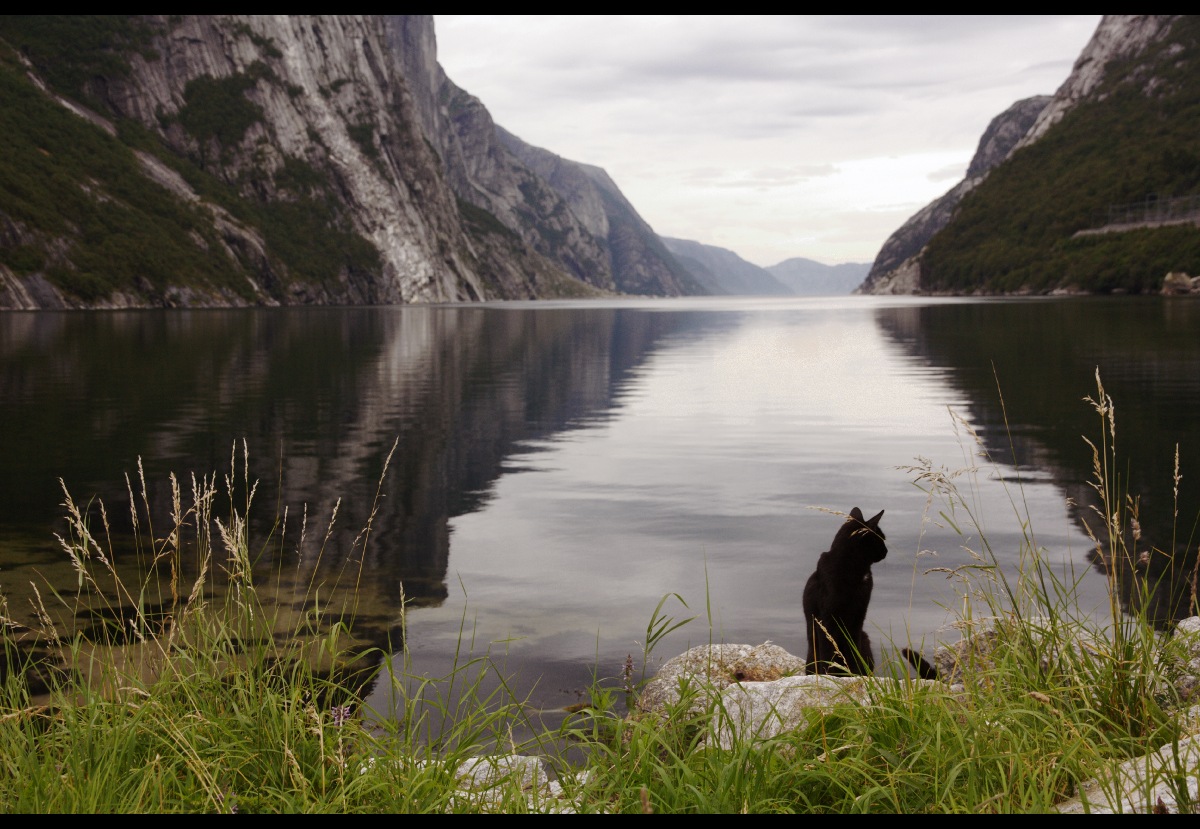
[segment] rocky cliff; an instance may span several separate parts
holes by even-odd
[[[0,82],[6,106],[0,121],[11,144],[0,172],[0,308],[419,302],[591,294],[634,287],[641,293],[676,294],[689,289],[672,274],[670,257],[631,262],[554,188],[509,149],[482,104],[452,84],[438,64],[431,16],[145,16],[9,17],[0,22]]]
[[[1026,146],[1041,138],[1071,110],[1081,103],[1104,96],[1103,84],[1106,79],[1119,80],[1121,62],[1149,58],[1152,64],[1157,56],[1148,54],[1151,46],[1166,39],[1181,15],[1106,15],[1074,64],[1071,74],[1056,92],[1050,105],[1045,109],[1017,146]],[[1172,49],[1176,54],[1185,47],[1180,43],[1178,49]]]
[[[1156,220],[1162,205],[1185,207],[1200,196],[1200,158],[1194,138],[1200,123],[1200,21],[1194,16],[1161,15],[1106,15],[1062,86],[1015,141],[1030,112],[1022,112],[995,135],[994,152],[976,158],[965,182],[914,216],[885,245],[861,290],[872,293],[943,293],[1158,292],[1167,273],[1200,271],[1200,229],[1192,215],[1167,223]],[[1145,216],[1110,229],[1113,214]]]
[[[664,246],[659,238],[628,201],[608,174],[601,168],[564,159],[546,150],[529,145],[501,128],[498,133],[502,142],[511,152],[552,187],[600,243],[604,266],[615,288],[624,293],[658,295],[704,294],[709,292]]]

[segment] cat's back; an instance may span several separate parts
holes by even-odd
[[[812,614],[818,612],[830,590],[829,577],[830,559],[831,553],[827,551],[820,554],[815,568],[807,580],[802,594],[803,606],[806,613]]]

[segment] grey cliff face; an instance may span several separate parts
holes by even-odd
[[[708,293],[663,245],[659,238],[624,196],[606,171],[598,167],[564,159],[546,150],[529,145],[507,131],[497,128],[498,135],[507,149],[552,188],[585,230],[598,240],[601,248],[602,264],[616,289],[624,293],[666,296]]]
[[[198,283],[150,288],[114,288],[106,296],[74,297],[40,272],[17,274],[0,263],[0,307],[24,307],[424,302],[590,295],[618,290],[674,296],[696,287],[606,176],[566,161],[546,167],[537,154],[521,159],[480,101],[452,84],[438,63],[432,16],[305,16],[263,15],[155,16],[124,18],[147,32],[147,42],[119,53],[129,70],[92,75],[80,92],[88,106],[49,90],[31,63],[29,75],[44,93],[120,141],[122,123],[135,123],[164,145],[161,152],[134,148],[143,175],[202,216],[206,241],[197,255],[226,257],[243,282],[238,286]],[[306,270],[304,254],[286,255],[257,214],[299,201],[317,205],[323,226],[360,255]],[[81,238],[56,238],[12,219],[0,210],[13,245],[42,247],[49,267],[70,269]],[[187,166],[227,188],[221,198],[182,169]],[[597,173],[610,187],[597,186]]]
[[[500,138],[498,128],[481,102],[451,82],[437,61],[432,17],[425,14],[394,17],[391,45],[405,71],[405,76],[414,91],[415,108],[424,134],[438,154],[443,173],[456,197],[492,215],[500,224],[516,235],[527,250],[546,258],[545,266],[562,268],[566,272],[601,289],[613,289],[611,280],[605,278],[600,245],[563,206],[555,191],[509,152]]]
[[[1071,73],[1056,92],[1050,105],[1046,107],[1017,146],[1019,148],[1038,140],[1071,109],[1082,101],[1092,96],[1105,78],[1105,67],[1112,61],[1141,54],[1149,46],[1165,37],[1180,15],[1105,15],[1074,65]]]
[[[453,197],[438,177],[436,161],[419,131],[415,105],[395,55],[387,49],[389,19],[353,16],[307,17],[271,16],[219,17],[191,16],[173,20],[160,18],[162,34],[155,43],[160,59],[135,58],[129,82],[113,86],[110,100],[114,110],[151,128],[181,113],[189,83],[206,77],[219,78],[253,76],[255,67],[265,65],[277,80],[259,79],[245,96],[262,110],[262,121],[250,126],[236,147],[204,146],[176,120],[164,130],[168,144],[182,151],[222,157],[217,172],[226,179],[282,170],[288,158],[299,159],[330,176],[356,229],[379,250],[383,269],[377,280],[363,280],[340,299],[380,302],[440,301],[478,298],[488,293],[468,256]],[[264,196],[277,196],[268,183]],[[359,128],[358,139],[351,136],[350,127]]]
[[[577,278],[605,290],[616,290],[600,241],[583,224],[553,187],[512,153],[503,141],[502,134],[481,102],[446,80],[442,88],[450,132],[448,143],[453,149],[447,160],[449,178],[459,197],[489,212],[536,251]]]
[[[1042,95],[1020,100],[991,121],[980,140],[966,174],[968,180],[982,177],[1008,157],[1018,145],[1052,100],[1052,96]]]
[[[652,232],[603,170],[563,159],[548,151],[532,147],[496,125],[482,103],[453,83],[437,63],[430,16],[402,16],[393,27],[393,45],[412,87],[422,127],[441,158],[446,179],[457,197],[491,214],[528,247],[570,275],[601,290],[666,295],[694,292],[695,287],[681,266],[657,244]]]

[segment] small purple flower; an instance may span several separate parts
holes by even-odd
[[[351,706],[334,706],[331,710],[333,725],[340,728],[350,720],[352,712]]]

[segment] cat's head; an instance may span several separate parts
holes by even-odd
[[[853,507],[846,522],[839,531],[837,540],[841,540],[846,549],[842,552],[853,554],[871,563],[881,561],[887,554],[885,535],[878,525],[884,513],[884,509],[869,519],[865,519],[859,507]]]

